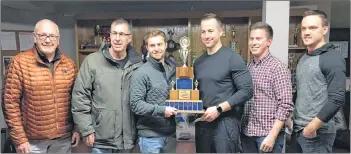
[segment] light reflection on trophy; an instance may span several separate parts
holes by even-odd
[[[235,38],[237,37],[237,32],[235,28],[235,26],[231,26],[231,28],[229,29],[231,32],[232,39],[231,43],[231,47],[232,51],[234,51],[235,53],[236,49],[236,42]]]
[[[178,111],[176,112],[183,113],[204,113],[203,106],[203,104],[201,100],[199,100],[199,96],[198,83],[197,79],[194,83],[193,67],[188,67],[186,62],[189,51],[188,48],[190,41],[187,36],[183,36],[182,38],[181,36],[180,43],[181,47],[180,52],[182,56],[184,64],[180,67],[176,67],[176,82],[173,81],[171,82],[172,88],[170,91],[170,96],[169,100],[166,100],[165,105],[166,106],[170,106],[178,109]]]

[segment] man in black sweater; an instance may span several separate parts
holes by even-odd
[[[221,43],[220,37],[224,33],[221,21],[215,16],[217,15],[211,13],[204,16],[201,21],[201,40],[208,50],[194,62],[195,78],[199,81],[200,99],[203,100],[205,111],[202,121],[196,123],[195,128],[196,126],[196,153],[211,153],[215,152],[222,153],[236,153],[241,151],[240,142],[240,121],[242,116],[244,103],[248,101],[253,95],[253,88],[251,75],[243,59],[229,48],[224,47]]]

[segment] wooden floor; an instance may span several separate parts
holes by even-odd
[[[195,146],[195,142],[177,142],[176,152],[179,153],[196,153]]]

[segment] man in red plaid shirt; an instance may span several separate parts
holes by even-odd
[[[242,139],[243,149],[245,153],[272,152],[277,153],[281,153],[284,145],[284,122],[287,120],[293,109],[291,77],[289,70],[284,64],[270,54],[269,47],[271,45],[273,37],[273,30],[271,26],[265,23],[259,22],[250,26],[249,47],[254,58],[250,63],[248,67],[253,79],[254,91],[254,95],[251,100],[245,104],[244,113],[242,121],[243,132]]]

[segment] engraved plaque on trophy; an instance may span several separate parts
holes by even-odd
[[[199,82],[196,80],[194,83],[193,67],[188,67],[186,64],[187,57],[189,52],[188,47],[190,43],[190,42],[188,38],[189,37],[183,36],[180,40],[181,49],[180,50],[184,64],[184,65],[180,67],[176,67],[176,80],[175,85],[176,89],[174,89],[174,83],[172,80],[171,85],[172,83],[172,88],[170,91],[170,96],[169,100],[166,100],[165,105],[175,107],[179,110],[176,112],[183,113],[204,113],[202,101],[200,100],[199,99],[199,92],[198,88]]]

